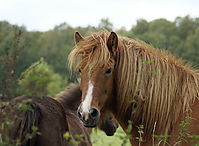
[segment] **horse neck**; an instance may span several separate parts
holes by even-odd
[[[111,105],[111,108],[109,108],[109,111],[113,114],[115,118],[119,123],[123,130],[126,131],[126,129],[127,129],[129,124],[128,121],[131,120],[131,116],[132,108],[130,107],[125,113],[121,114],[119,113],[122,113],[118,111],[116,104],[114,105],[115,104]]]
[[[60,102],[66,111],[70,110],[72,111],[76,111],[81,101],[81,97],[82,93],[80,89],[80,86],[78,85],[73,85],[70,89],[66,89],[66,90],[57,95],[56,100]]]
[[[126,130],[128,126],[128,121],[131,120],[132,106],[129,106],[126,111],[122,113],[120,110],[120,103],[121,101],[116,97],[117,91],[116,93],[116,88],[113,90],[115,90],[114,93],[115,95],[107,101],[105,106],[103,107],[102,112],[106,111],[110,111],[114,116],[115,118],[119,123],[123,129],[124,130]]]

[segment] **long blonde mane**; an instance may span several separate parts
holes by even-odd
[[[133,106],[136,106],[136,112],[132,116],[133,124],[143,124],[146,132],[151,134],[153,129],[154,123],[157,122],[156,128],[156,132],[160,133],[163,129],[166,135],[172,129],[180,115],[181,111],[187,111],[199,95],[199,73],[190,66],[180,59],[177,60],[174,56],[164,50],[159,50],[141,41],[119,36],[119,42],[118,46],[119,52],[116,60],[116,66],[114,70],[116,83],[116,97],[119,102],[118,110],[121,117],[127,110]],[[111,57],[106,45],[108,37],[110,33],[105,30],[103,30],[96,33],[92,33],[89,36],[85,37],[83,41],[79,43],[69,56],[69,61],[72,69],[75,59],[77,62],[77,66],[81,65],[82,63],[87,66],[89,64],[96,64],[92,66],[99,66],[109,62]],[[76,60],[78,56],[79,60]]]

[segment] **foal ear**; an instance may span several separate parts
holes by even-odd
[[[115,58],[115,56],[118,48],[118,37],[116,33],[112,31],[108,38],[107,45],[109,50],[112,54]]]
[[[76,44],[83,40],[83,38],[77,30],[75,33],[75,42]]]

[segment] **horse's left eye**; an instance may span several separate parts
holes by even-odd
[[[111,74],[112,70],[112,68],[109,68],[106,72],[106,74]]]

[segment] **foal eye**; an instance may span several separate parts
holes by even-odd
[[[81,72],[80,68],[78,71],[81,73]]]
[[[112,70],[112,68],[109,68],[106,72],[106,74],[111,74]]]

